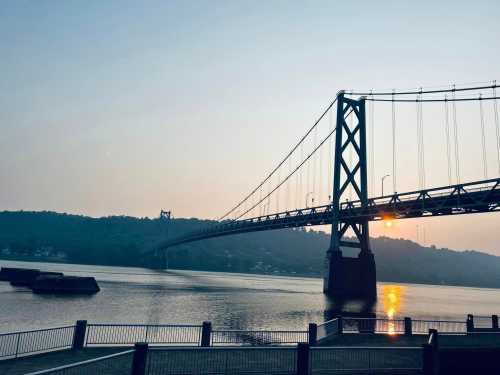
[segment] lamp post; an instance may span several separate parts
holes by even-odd
[[[307,209],[308,207],[308,198],[310,194],[313,194],[313,192],[308,192],[305,196],[305,205]],[[313,200],[314,202],[314,197]]]
[[[388,174],[384,175],[381,179],[381,196],[384,196],[384,182],[385,178],[389,177],[391,175]]]

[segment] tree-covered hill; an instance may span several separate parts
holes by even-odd
[[[10,259],[43,260],[105,265],[142,266],[146,264],[141,252],[152,248],[164,238],[166,231],[166,222],[155,219],[118,216],[98,218],[49,212],[0,212],[0,257]],[[325,253],[329,243],[329,237],[324,233],[299,229],[284,230],[235,235],[190,243],[169,250],[169,264],[170,268],[234,272],[275,273],[320,276],[323,270]],[[376,259],[379,280],[386,281],[493,287],[500,287],[500,257],[474,251],[457,252],[452,250],[423,247],[411,241],[380,237],[371,240]],[[173,236],[208,223],[195,219],[173,219],[169,225],[169,235]]]

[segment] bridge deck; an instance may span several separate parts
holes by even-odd
[[[374,221],[389,218],[398,219],[466,214],[496,211],[500,210],[500,178],[403,193],[397,193],[386,196],[371,198],[363,205],[360,201],[344,202],[340,204],[339,220],[344,222],[364,220]],[[241,220],[220,222],[169,240],[162,244],[159,248],[165,248],[189,242],[210,238],[234,234],[277,229],[330,224],[333,218],[332,204],[289,211],[263,216]]]

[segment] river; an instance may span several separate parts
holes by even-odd
[[[102,323],[200,323],[205,320],[212,321],[213,326],[234,329],[306,329],[308,322],[321,322],[342,311],[346,315],[369,311],[380,317],[394,318],[408,316],[417,319],[465,319],[466,314],[485,315],[500,314],[500,290],[494,289],[378,282],[378,299],[376,303],[368,306],[361,301],[349,301],[342,304],[331,300],[322,293],[322,279],[312,278],[188,271],[182,270],[156,271],[148,269],[86,265],[7,261],[0,260],[0,266],[13,267],[36,268],[46,271],[61,271],[68,275],[95,276],[102,290],[93,296],[62,296],[33,294],[30,289],[13,287],[7,282],[0,282],[0,333],[72,324],[79,319]]]

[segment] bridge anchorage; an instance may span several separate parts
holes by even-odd
[[[325,294],[337,297],[360,297],[369,299],[376,297],[376,270],[374,257],[370,247],[369,232],[369,220],[365,217],[341,218],[341,203],[348,190],[354,193],[362,209],[368,209],[367,163],[366,140],[366,123],[365,100],[364,96],[357,100],[345,97],[343,91],[337,95],[337,109],[333,182],[332,221],[330,247],[327,252],[323,288]],[[357,258],[344,257],[341,250],[342,246],[360,248]],[[344,236],[350,228],[355,236],[355,241],[345,241]],[[348,113],[352,113],[353,121],[347,122]],[[348,155],[349,149],[355,150]],[[352,158],[354,154],[354,163]]]
[[[330,245],[326,253],[323,290],[325,294],[338,298],[376,298],[376,264],[370,247],[369,222],[387,219],[399,219],[495,212],[500,212],[500,120],[496,90],[498,86],[495,80],[491,85],[460,87],[452,86],[441,89],[382,92],[340,92],[309,130],[268,175],[246,196],[216,221],[198,229],[165,240],[156,250],[156,268],[166,268],[166,248],[204,239],[251,232],[322,225],[331,225]],[[417,173],[406,173],[407,183],[418,176],[418,189],[397,193],[396,182],[397,168],[395,102],[407,107],[415,105],[417,134],[416,141]],[[373,108],[374,102],[390,102],[392,110],[392,193],[375,197],[374,164],[375,157]],[[456,104],[464,102],[469,104],[479,103],[479,137],[482,147],[482,154],[483,178],[468,177],[469,182],[463,182],[460,167],[460,155],[471,157],[470,147],[465,154],[460,152]],[[437,103],[444,106],[444,138],[438,145],[438,152],[446,151],[447,173],[433,173],[433,183],[440,187],[427,188],[424,147],[423,103]],[[485,134],[487,118],[484,110],[486,101],[490,102],[493,111],[488,121],[494,124],[496,151],[497,177],[488,178],[487,138]],[[329,147],[327,188],[321,184],[321,159],[324,146]],[[327,133],[317,140],[318,124],[329,120]],[[346,248],[359,249],[355,258],[342,255]],[[367,140],[366,102],[369,102],[369,135]],[[311,149],[305,155],[302,147],[314,138]],[[290,203],[290,193],[293,189],[292,180],[295,184],[295,197]],[[315,173],[319,154],[319,184]],[[170,214],[165,212],[162,217],[168,225]],[[481,92],[492,90],[491,96],[483,96]],[[438,137],[435,125],[431,136]],[[439,163],[433,163],[432,169],[439,169]],[[280,188],[285,197],[285,208],[283,211],[283,197]],[[414,168],[404,165],[408,172]],[[366,179],[370,170],[370,184]],[[453,171],[457,177],[454,183]]]

